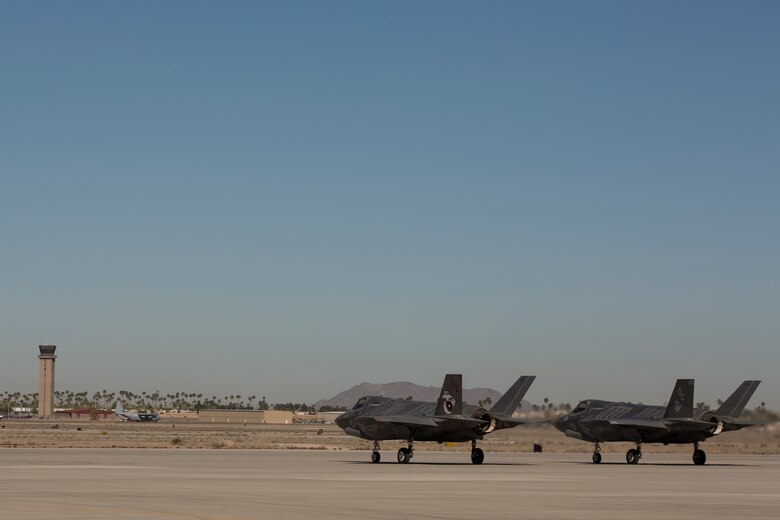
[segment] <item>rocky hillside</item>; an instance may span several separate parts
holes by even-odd
[[[382,384],[362,383],[340,393],[329,399],[317,401],[314,406],[318,409],[323,406],[335,406],[352,407],[359,398],[368,395],[379,395],[388,397],[403,398],[410,396],[415,400],[433,402],[438,398],[441,388],[433,386],[424,387],[410,382],[393,382]],[[502,393],[490,388],[476,388],[472,389],[464,389],[464,402],[475,405],[481,400],[488,398],[494,403],[499,399]],[[531,409],[531,404],[523,400],[521,410],[526,411]]]

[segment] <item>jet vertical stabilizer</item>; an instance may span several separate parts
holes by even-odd
[[[458,416],[462,414],[463,401],[462,396],[462,374],[447,374],[444,381],[435,411],[435,416],[454,415]]]
[[[522,376],[511,386],[493,406],[490,410],[493,414],[498,415],[512,416],[535,379],[535,376]]]
[[[739,417],[755,391],[759,385],[761,381],[757,380],[752,381],[748,380],[743,382],[734,393],[732,393],[722,405],[718,409],[715,414],[720,417]]]
[[[673,392],[671,396],[665,413],[664,418],[691,418],[693,414],[694,392],[694,379],[678,379]]]

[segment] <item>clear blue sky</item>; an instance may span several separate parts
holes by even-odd
[[[409,381],[438,385],[446,371],[463,372],[466,385],[505,389],[521,373],[539,376],[528,398],[573,402],[584,396],[664,402],[678,377],[697,378],[697,401],[723,398],[744,379],[764,379],[755,399],[780,408],[780,145],[780,5],[776,2],[409,2],[4,2],[0,8],[0,390],[37,391],[37,344],[46,340],[58,343],[57,387],[70,390],[127,389],[264,395],[270,400],[314,401],[361,382]]]

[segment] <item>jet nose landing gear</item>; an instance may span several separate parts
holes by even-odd
[[[376,440],[374,440],[371,458],[372,463],[379,463],[381,459],[379,442]]]
[[[596,442],[594,448],[594,452],[592,456],[592,460],[594,464],[598,464],[601,463],[602,459],[600,444],[599,442]]]

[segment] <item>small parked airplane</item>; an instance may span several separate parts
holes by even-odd
[[[154,413],[144,413],[128,412],[123,409],[121,402],[117,401],[115,412],[117,416],[122,420],[127,420],[131,421],[142,422],[159,421],[160,418],[158,414]]]

